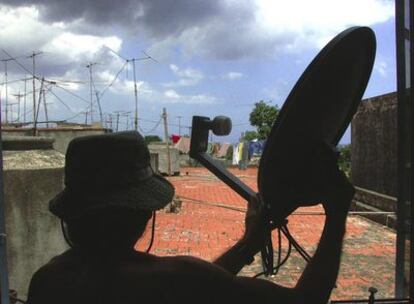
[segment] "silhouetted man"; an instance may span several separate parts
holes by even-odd
[[[162,208],[171,201],[174,193],[173,186],[161,176],[154,174],[150,166],[150,155],[143,138],[136,132],[118,133],[77,138],[70,143],[66,155],[65,178],[65,189],[50,202],[50,211],[61,218],[64,234],[72,249],[54,258],[34,274],[30,285],[28,302],[32,304],[67,303],[98,303],[102,304],[157,303],[326,303],[337,278],[342,243],[349,204],[354,192],[352,187],[333,162],[322,159],[309,160],[320,164],[320,175],[327,174],[331,176],[319,193],[323,193],[322,201],[326,212],[326,222],[321,239],[315,254],[294,288],[286,288],[265,280],[235,276],[239,271],[262,247],[265,237],[265,228],[262,209],[257,199],[250,201],[248,209],[244,236],[231,248],[213,263],[189,256],[161,257],[134,250],[134,244],[142,235],[154,211]]]

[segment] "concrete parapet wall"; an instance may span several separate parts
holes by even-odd
[[[64,154],[66,153],[67,146],[71,140],[77,137],[91,135],[106,134],[104,133],[112,132],[108,129],[100,128],[45,128],[43,129],[38,129],[37,135],[47,137],[54,138],[54,149]],[[2,134],[5,136],[31,136],[33,132],[33,129],[17,128],[7,128],[2,130]]]
[[[4,151],[4,180],[5,210],[7,241],[7,253],[9,272],[10,288],[17,290],[19,297],[26,298],[30,280],[34,272],[41,266],[46,263],[54,256],[64,251],[67,247],[61,233],[59,220],[48,211],[48,201],[63,189],[64,163],[64,156],[59,152],[52,150],[31,150],[29,151]]]
[[[157,144],[151,144],[147,147],[149,148],[151,154],[157,154],[158,156],[158,169],[157,171],[162,174],[168,174],[168,160],[167,149],[165,145]],[[170,147],[171,168],[172,174],[176,175],[180,173],[180,162],[179,153],[178,149],[174,148],[175,147]]]
[[[352,121],[351,152],[352,157],[351,166],[351,177],[353,182],[356,186],[391,196],[397,196],[397,98],[396,93],[391,93],[367,99],[362,102]]]
[[[369,219],[393,229],[396,229],[396,219],[397,199],[394,197],[388,196],[377,192],[362,188],[356,187],[356,191],[355,195],[353,199],[352,210],[357,211],[369,212],[361,215]]]
[[[354,199],[360,202],[368,204],[379,209],[383,211],[396,212],[397,210],[397,198],[389,196],[373,191],[357,187],[356,186],[356,191]]]

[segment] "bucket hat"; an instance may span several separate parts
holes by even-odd
[[[174,193],[174,188],[170,182],[160,175],[154,172],[150,164],[150,154],[144,139],[138,132],[130,131],[106,134],[86,136],[73,139],[69,144],[66,154],[65,172],[64,183],[66,187],[49,202],[49,210],[61,219],[76,218],[95,210],[111,207],[129,208],[135,210],[157,210],[162,208],[172,200]]]

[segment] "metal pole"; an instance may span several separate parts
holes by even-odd
[[[178,126],[179,130],[178,135],[181,136],[181,120],[182,116],[177,116],[178,120]]]
[[[119,124],[119,118],[120,114],[118,111],[116,121],[116,132],[118,132]]]
[[[42,78],[41,85],[39,92],[39,100],[36,113],[35,114],[34,126],[33,131],[33,136],[36,136],[37,134],[37,123],[40,107],[43,88],[44,82],[44,78]]]
[[[413,197],[412,186],[413,177],[412,158],[413,160],[412,149],[412,136],[413,128],[412,124],[413,116],[413,103],[407,95],[407,89],[409,89],[408,80],[410,76],[410,63],[406,61],[409,55],[409,48],[407,51],[407,38],[406,34],[409,29],[409,21],[405,19],[409,12],[409,0],[395,1],[396,13],[396,48],[397,70],[398,122],[398,184],[397,207],[397,225],[395,283],[395,293],[396,297],[401,298],[408,295],[409,279],[405,275],[405,269],[407,261],[406,256],[407,251],[406,242],[410,232],[410,224],[408,216],[408,211],[412,204]]]
[[[18,94],[13,94],[13,97],[14,95],[17,99],[17,104],[18,108],[17,113],[17,120],[15,121],[20,122],[20,109],[21,97],[25,96],[24,95],[20,93],[20,90]]]
[[[8,110],[9,106],[8,101],[8,77],[7,64],[7,60],[4,61],[5,65],[5,119],[6,125],[8,122]]]
[[[1,124],[0,120],[0,283],[1,299],[1,303],[5,304],[9,304],[9,284],[8,277],[7,254],[7,239],[5,219],[5,212],[4,191],[3,158],[2,151]]]
[[[134,86],[135,106],[135,110],[134,123],[135,131],[138,131],[138,103],[137,90],[136,73],[135,63],[135,59],[136,58],[132,59],[133,67]]]
[[[95,91],[95,93],[97,101],[98,107],[100,118],[101,126],[103,126],[103,115],[101,106],[100,102],[99,95],[98,91]]]
[[[32,56],[31,54],[32,60],[32,72],[33,76],[32,80],[33,94],[33,122],[35,122],[36,118],[36,95],[35,78],[35,58],[36,54],[33,50]]]
[[[26,123],[26,101],[27,97],[26,99],[27,93],[27,75],[25,75],[24,88],[24,106],[23,111],[24,115],[23,119],[23,123]]]
[[[92,85],[93,87],[92,80],[92,63],[90,63],[86,66],[89,70],[90,80],[90,122],[92,125],[93,121],[93,90]]]
[[[408,35],[409,45],[408,49],[406,48],[409,58],[409,63],[406,63],[406,71],[410,74],[406,77],[410,79],[409,88],[408,98],[411,106],[411,115],[414,116],[414,88],[413,90],[414,82],[414,19],[414,5],[412,1],[406,0],[406,8],[408,15],[408,17],[406,13],[406,27],[409,26]],[[413,226],[414,212],[413,206],[414,198],[414,192],[413,185],[411,182],[410,189],[411,190],[410,217],[410,268],[409,289],[410,303],[414,303],[414,285],[413,287],[414,279],[414,246],[413,242],[414,236],[414,230]],[[413,181],[414,171],[413,160],[414,162],[414,142],[412,137],[414,130],[414,121],[412,118],[410,127],[411,129],[411,135],[410,139],[411,145],[411,162],[410,160],[411,168],[411,181]]]
[[[49,123],[48,114],[46,100],[45,95],[45,91],[44,89],[42,90],[43,98],[44,110],[45,114],[46,124],[46,128],[49,128]]]
[[[20,122],[20,104],[22,95],[20,94],[20,90],[19,93],[17,95],[17,108],[18,106],[17,115],[17,122]]]
[[[167,113],[166,108],[163,108],[163,112],[162,116],[164,123],[164,132],[165,140],[167,151],[168,170],[168,175],[171,176],[172,174],[171,163],[171,159],[169,143],[169,139],[167,121]]]

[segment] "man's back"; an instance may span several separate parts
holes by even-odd
[[[157,257],[152,255],[136,252],[132,252],[116,256],[84,256],[73,250],[69,250],[63,254],[54,258],[34,275],[29,292],[29,303],[33,304],[66,303],[125,303],[125,304],[142,302],[149,303],[230,303],[237,300],[247,301],[254,298],[254,294],[243,288],[243,283],[236,281],[234,276],[219,267],[204,261],[190,257]]]

